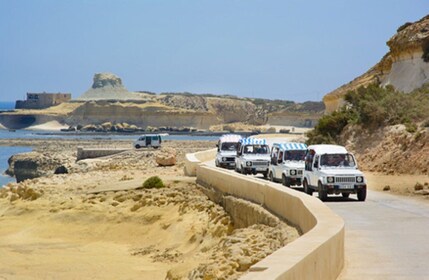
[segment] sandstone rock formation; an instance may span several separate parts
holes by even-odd
[[[169,148],[167,149],[162,149],[156,156],[156,163],[160,166],[172,166],[176,164],[176,150]]]
[[[398,28],[397,32],[387,43],[390,50],[377,64],[362,75],[328,94],[323,98],[326,108],[327,113],[332,112],[340,108],[344,104],[343,97],[349,90],[354,90],[361,86],[366,86],[372,83],[376,83],[383,86],[390,85],[394,86],[398,91],[409,92],[420,87],[424,84],[429,82],[429,16],[427,16],[414,23],[407,23]]]
[[[279,125],[314,126],[322,114],[324,109],[322,102],[307,102],[300,104],[290,101],[247,98],[209,94],[175,93],[166,93],[156,94],[144,92],[130,92],[124,87],[120,78],[113,74],[107,73],[99,73],[94,75],[93,83],[90,89],[79,98],[75,100],[42,110],[24,110],[0,113],[0,124],[8,128],[21,129],[51,121],[55,121],[64,126],[64,131],[74,131],[85,126],[83,130],[96,131],[122,131],[113,124],[129,123],[131,129],[138,130],[148,128],[174,127],[179,128],[209,129],[211,126],[235,123],[242,123],[250,125],[264,125],[272,122]]]
[[[53,174],[58,167],[62,166],[62,159],[51,156],[51,155],[38,152],[30,152],[26,153],[14,155],[8,160],[9,164],[9,167],[6,173],[11,176],[15,176],[17,183],[27,179],[31,179]]]
[[[117,76],[111,73],[96,73],[93,79],[93,83],[90,89],[83,94],[78,100],[133,100],[143,99],[138,93],[133,93],[128,91],[124,86],[121,79]]]

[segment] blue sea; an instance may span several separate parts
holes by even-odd
[[[21,130],[11,131],[4,129],[0,129],[0,139],[73,139],[96,140],[129,140],[130,144],[140,136],[137,134],[109,134],[75,133],[52,131],[39,131]],[[33,149],[30,147],[18,147],[0,146],[0,188],[7,183],[16,180],[3,174],[8,167],[8,160],[10,156],[19,153],[28,152]],[[192,141],[205,140],[210,141],[217,140],[219,136],[181,135],[167,135],[162,137],[165,140],[176,141],[180,140],[185,141]]]
[[[0,129],[0,139],[71,139],[94,140],[129,140],[131,142],[137,139],[139,135],[135,134],[97,133],[98,134],[90,133],[62,132],[56,131],[38,131],[22,130],[10,131],[6,129]],[[9,167],[7,161],[11,155],[19,153],[28,152],[33,149],[30,147],[16,147],[0,146],[0,187],[9,182],[14,181],[14,178],[4,175],[5,170]],[[185,141],[194,141],[205,140],[210,141],[217,140],[219,136],[186,135],[168,135],[162,137],[163,140],[178,141],[178,140]],[[14,110],[15,102],[0,102],[0,111]]]
[[[10,102],[0,101],[0,111],[2,111],[13,110],[15,107],[15,102]]]
[[[8,167],[8,160],[12,155],[31,151],[33,149],[30,147],[18,147],[20,146],[10,147],[0,146],[0,188],[4,185],[10,182],[14,182],[15,178],[5,175],[4,173]]]

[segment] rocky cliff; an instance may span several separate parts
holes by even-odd
[[[388,40],[389,52],[377,64],[362,75],[350,82],[329,93],[323,98],[326,108],[326,112],[332,112],[338,109],[344,104],[343,97],[349,90],[354,90],[361,86],[366,86],[372,83],[375,83],[383,86],[390,85],[394,86],[397,90],[405,92],[410,92],[429,82],[429,16],[426,16],[419,21],[412,23],[407,23],[398,28],[397,32],[393,37]]]
[[[142,95],[138,93],[130,92],[123,86],[121,78],[111,73],[96,73],[93,78],[93,83],[90,89],[87,90],[83,95],[78,98],[78,100],[133,100],[137,100],[144,99]]]
[[[113,124],[126,123],[140,128],[155,127],[166,127],[208,129],[212,126],[221,124],[242,123],[253,125],[265,125],[272,121],[277,125],[313,126],[317,120],[323,113],[324,107],[322,102],[309,102],[298,104],[291,101],[243,98],[210,94],[170,93],[155,94],[146,92],[129,92],[124,86],[121,79],[115,75],[110,73],[95,74],[91,88],[76,100],[69,101],[57,106],[42,110],[18,110],[14,112],[0,113],[0,124],[8,128],[21,129],[37,125],[49,121],[56,121],[64,125],[73,126],[98,125],[109,122]]]

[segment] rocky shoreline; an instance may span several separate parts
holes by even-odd
[[[11,160],[12,171],[16,175],[27,169],[27,173],[37,178],[27,179],[19,183],[10,183],[0,190],[0,210],[3,225],[0,229],[0,244],[2,248],[0,274],[6,277],[16,275],[41,278],[80,278],[95,274],[102,278],[185,279],[238,279],[253,264],[299,236],[298,230],[273,216],[261,207],[244,201],[236,201],[234,207],[245,207],[248,215],[255,216],[252,211],[263,218],[251,224],[235,225],[233,216],[209,200],[192,178],[183,176],[184,158],[187,153],[210,149],[215,146],[215,141],[164,141],[162,149],[132,149],[130,140],[106,140],[2,139],[0,145],[31,145],[35,149],[31,152],[13,156]],[[82,146],[90,147],[129,148],[124,152],[101,158],[76,161],[76,148]],[[161,178],[166,187],[159,189],[142,188],[144,180],[155,175]],[[60,165],[68,171],[64,174],[54,174]],[[19,253],[21,248],[26,248],[25,258]],[[170,160],[174,153],[175,162]],[[94,265],[101,262],[103,266]]]

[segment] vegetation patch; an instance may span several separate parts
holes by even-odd
[[[354,91],[350,91],[343,97],[347,104],[342,109],[331,114],[323,116],[315,128],[307,134],[308,138],[307,144],[322,143],[338,143],[340,134],[348,124],[358,124],[363,128],[372,131],[387,126],[401,124],[405,125],[408,132],[413,133],[417,131],[417,127],[416,123],[424,121],[423,126],[426,126],[429,115],[429,85],[426,85],[421,88],[410,93],[405,93],[397,91],[391,86],[381,87],[375,84],[365,87],[361,87]]]
[[[143,188],[149,189],[154,188],[164,188],[165,186],[162,180],[157,176],[153,176],[149,178],[143,183]]]

